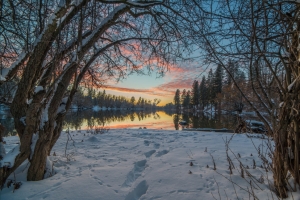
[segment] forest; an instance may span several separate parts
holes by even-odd
[[[215,71],[209,69],[207,77],[204,74],[201,81],[195,80],[192,85],[190,89],[184,89],[181,91],[177,89],[174,96],[174,105],[176,109],[187,110],[201,111],[208,110],[212,110],[220,112],[221,110],[229,112],[236,112],[241,113],[244,107],[244,106],[248,106],[243,98],[241,94],[233,83],[233,79],[237,81],[240,87],[243,85],[243,88],[246,89],[248,84],[245,73],[238,65],[238,63],[231,60],[229,60],[227,64],[226,63],[229,72],[224,71],[221,65],[216,66]],[[230,74],[233,76],[231,78]]]
[[[158,103],[160,103],[160,99],[155,98],[154,100],[150,100],[140,97],[136,99],[133,95],[130,99],[129,99],[123,96],[112,95],[106,93],[105,89],[102,91],[97,91],[93,88],[89,88],[85,89],[86,88],[80,87],[78,91],[74,97],[73,104],[74,108],[83,109],[91,108],[96,107],[107,109],[149,109],[156,108]]]

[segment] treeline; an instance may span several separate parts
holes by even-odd
[[[140,97],[137,99],[133,96],[129,99],[123,96],[118,96],[110,94],[107,94],[105,90],[101,91],[96,91],[95,89],[91,88],[80,88],[77,92],[74,98],[73,104],[74,104],[79,108],[90,108],[94,106],[98,106],[102,108],[114,108],[118,109],[125,108],[139,108],[144,109],[153,108],[157,106],[160,102],[160,100],[158,99],[150,100]]]
[[[227,62],[227,67],[230,73],[224,72],[222,66],[218,65],[214,71],[210,69],[207,76],[203,76],[200,83],[197,79],[193,83],[190,90],[184,89],[181,91],[178,89],[176,90],[174,98],[174,104],[171,103],[166,105],[166,107],[174,107],[177,109],[192,109],[196,110],[215,109],[236,110],[243,105],[242,100],[240,94],[234,86],[233,83],[233,79],[242,84],[246,82],[245,72],[238,67],[238,63],[231,61]]]

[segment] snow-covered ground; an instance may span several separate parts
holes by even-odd
[[[65,149],[67,138],[67,134],[63,132],[52,152],[50,158],[53,162],[52,176],[44,180],[36,182],[26,182],[26,163],[17,170],[16,179],[22,182],[22,186],[13,192],[13,188],[4,188],[0,193],[0,200],[27,199],[73,199],[118,200],[184,200],[207,199],[253,199],[253,194],[259,199],[278,199],[269,191],[269,181],[272,182],[272,173],[262,168],[262,162],[253,144],[253,142],[264,156],[267,148],[266,140],[256,138],[250,139],[244,134],[234,135],[230,141],[228,152],[234,166],[232,170],[233,174],[230,174],[225,142],[231,138],[232,134],[227,133],[155,130],[143,129],[114,129],[102,134],[94,134],[84,131],[74,131],[70,133],[74,141],[74,147],[72,141],[68,141],[68,146],[65,157]],[[7,142],[5,146],[7,152],[18,144],[18,137],[8,137],[3,139]],[[241,175],[240,162],[241,160],[245,168],[243,179]],[[300,198],[299,194],[293,193],[294,200]],[[216,165],[216,170],[214,170],[213,158]],[[254,160],[257,168],[253,168]],[[290,193],[289,199],[293,198]]]

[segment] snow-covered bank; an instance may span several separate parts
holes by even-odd
[[[236,156],[241,155],[240,159],[249,172],[261,183],[252,179],[251,183],[255,194],[258,199],[272,199],[272,195],[268,188],[268,178],[272,182],[272,174],[261,167],[262,162],[258,157],[258,153],[252,143],[259,147],[261,151],[265,151],[266,145],[263,140],[255,138],[251,140],[244,134],[234,135],[230,143],[229,155],[234,165],[233,173],[231,176],[227,159],[224,141],[229,140],[232,135],[228,133],[200,132],[192,132],[140,129],[136,130],[130,129],[120,129],[118,130],[110,130],[106,133],[96,135],[82,131],[74,131],[70,133],[74,141],[74,146],[70,140],[67,151],[69,162],[65,156],[65,147],[67,139],[67,134],[63,133],[52,151],[50,159],[54,161],[53,176],[38,182],[25,182],[26,165],[20,167],[16,176],[17,181],[22,181],[22,187],[13,193],[13,189],[5,187],[0,193],[0,199],[71,199],[133,200],[137,199],[146,200],[169,200],[220,199],[245,199],[249,199],[249,195],[252,191],[246,171],[244,173],[245,178],[241,178],[240,164],[230,150],[234,152]],[[18,137],[7,137],[5,147],[7,151],[17,145]],[[298,194],[293,193],[294,200],[300,198]],[[216,163],[216,170],[214,170],[213,161],[211,155]],[[257,168],[253,169],[253,160]]]

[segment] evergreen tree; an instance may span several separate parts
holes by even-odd
[[[186,108],[190,108],[189,107],[191,103],[191,93],[189,89],[186,94],[185,98],[183,102],[183,106]]]
[[[130,100],[130,103],[132,104],[132,108],[133,106],[134,108],[135,98],[133,95]]]
[[[181,90],[177,89],[174,97],[174,103],[176,108],[179,109],[180,105],[180,91]]]
[[[140,96],[137,102],[137,105],[140,106],[141,104],[141,100],[142,100]]]
[[[182,92],[181,97],[181,103],[183,106],[184,107],[185,107],[184,102],[184,101],[186,97],[186,93],[187,95],[186,90],[185,88]]]
[[[223,76],[223,70],[221,65],[218,65],[218,66],[214,74],[213,87],[213,89],[214,97],[217,96],[215,95],[222,92],[222,88]]]
[[[208,74],[207,86],[208,102],[212,103],[215,97],[214,88],[213,73],[211,68]]]
[[[208,98],[208,96],[206,84],[207,84],[206,77],[204,76],[203,75],[202,80],[199,88],[200,92],[199,91],[200,95],[200,100],[203,110],[205,106],[206,106]]]
[[[145,102],[144,98],[142,98],[141,101],[141,107],[144,108]]]
[[[238,76],[238,70],[239,72],[238,68],[237,63],[231,60],[229,60],[227,65],[227,69],[229,72],[226,72],[226,81],[227,85],[231,85],[232,83],[232,79],[230,75],[228,74],[230,73],[232,75],[233,79],[237,78],[235,77]]]
[[[197,80],[196,79],[193,83],[192,88],[192,93],[191,91],[192,95],[192,104],[195,106],[199,105],[200,101],[199,100],[200,95],[199,94],[199,84]]]

